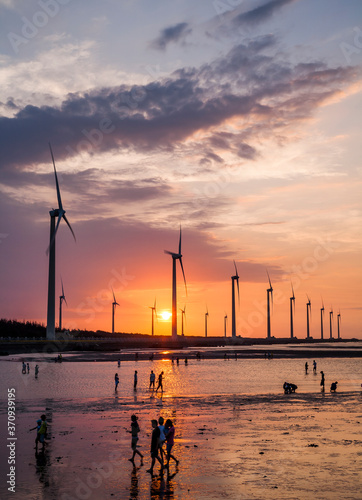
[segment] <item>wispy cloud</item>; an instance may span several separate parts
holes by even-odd
[[[183,22],[166,28],[162,30],[159,36],[150,42],[150,47],[157,50],[165,50],[170,43],[176,43],[180,41],[185,39],[185,37],[191,33],[192,29],[188,23]]]
[[[233,23],[238,26],[250,25],[254,25],[258,24],[267,20],[271,17],[280,9],[286,5],[294,2],[298,0],[272,0],[267,2],[260,6],[242,13],[241,13],[234,17]]]

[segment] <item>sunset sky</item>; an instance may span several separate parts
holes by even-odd
[[[337,313],[341,313],[341,336],[362,338],[361,208],[362,8],[361,0],[173,0],[113,0],[81,2],[77,0],[0,0],[0,251],[1,259],[0,316],[8,319],[46,321],[50,209],[58,207],[48,141],[53,147],[63,204],[76,236],[76,243],[63,220],[57,234],[56,296],[61,295],[61,275],[68,305],[63,308],[64,327],[111,331],[112,286],[118,302],[115,331],[151,333],[151,307],[156,299],[158,313],[171,310],[172,259],[163,250],[177,251],[180,225],[187,294],[178,265],[178,308],[186,307],[186,335],[204,335],[204,314],[208,308],[208,335],[223,335],[224,315],[229,318],[227,335],[231,336],[231,279],[236,261],[240,278],[240,304],[237,317],[237,335],[266,338],[266,301],[269,273],[274,291],[272,336],[289,337],[289,303],[292,282],[296,298],[295,335],[305,339],[307,295],[312,303],[311,336],[320,337],[320,308],[325,305],[324,334],[329,337],[329,311],[333,307],[333,335],[337,336]],[[171,322],[158,318],[156,334],[171,334]]]

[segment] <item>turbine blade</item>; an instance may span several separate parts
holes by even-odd
[[[179,243],[179,255],[181,255],[181,226],[180,224],[180,228]]]
[[[272,289],[272,287],[270,277],[267,269],[267,274],[269,282],[270,289]]]
[[[57,175],[54,158],[50,142],[49,145],[49,146],[53,164],[55,176],[56,186],[58,203],[58,207],[61,211],[63,209],[62,204],[59,186]]]
[[[62,215],[71,232],[75,241],[76,241],[76,238],[72,228],[66,216],[65,217],[65,213],[62,214],[64,215]]]
[[[291,284],[292,288],[292,298],[295,299],[294,291],[293,284]]]
[[[172,256],[177,255],[175,253],[167,250],[164,250],[164,253]]]
[[[111,287],[114,301],[115,304],[116,302],[116,300],[114,292],[113,287]]]
[[[235,260],[233,261],[234,263],[236,275],[238,277],[239,277],[237,268]]]
[[[183,266],[182,262],[182,258],[180,257],[179,259],[183,275],[185,287],[186,293],[187,296],[187,288],[185,275]]]
[[[61,280],[62,294],[63,298],[64,296],[64,290],[62,278],[61,276]]]

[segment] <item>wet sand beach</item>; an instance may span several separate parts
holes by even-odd
[[[18,375],[18,363],[2,363],[0,367],[6,384],[18,377],[16,388],[18,396],[16,411],[17,445],[16,494],[8,493],[2,472],[0,497],[22,499],[154,499],[162,498],[187,499],[308,499],[360,499],[362,445],[362,417],[359,360],[351,360],[348,368],[338,360],[318,360],[318,365],[327,372],[326,392],[320,392],[319,375],[304,375],[302,360],[290,360],[283,373],[285,360],[248,360],[248,364],[238,361],[207,360],[187,366],[172,366],[170,362],[124,362],[118,370],[116,363],[70,363],[41,365],[38,381],[32,375]],[[151,419],[160,417],[173,419],[176,429],[174,454],[180,461],[178,468],[171,461],[170,474],[159,475],[159,466],[155,467],[155,478],[145,471],[150,465]],[[44,455],[35,456],[34,445],[35,431],[28,431],[44,411],[49,419],[49,441]],[[130,417],[134,412],[139,416],[140,434],[139,449],[145,456],[145,465],[134,468],[128,460],[131,456]],[[158,372],[165,369],[165,392],[156,394],[148,390],[148,375],[151,368]],[[282,394],[280,381],[293,374],[298,386],[297,394]],[[339,390],[335,393],[329,392],[332,368],[340,373]],[[120,389],[116,394],[109,378],[117,370],[120,374]],[[139,390],[133,392],[131,376],[136,366],[140,376]],[[1,427],[6,429],[6,407],[2,396],[1,409]],[[233,385],[232,374],[238,377],[239,391]],[[271,382],[268,390],[266,379],[279,377],[275,384]],[[2,452],[1,471],[7,467]],[[258,385],[246,389],[256,377]],[[260,374],[262,367],[266,374],[265,380]],[[6,447],[2,431],[2,446]]]

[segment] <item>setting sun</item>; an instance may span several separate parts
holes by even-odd
[[[170,312],[166,311],[165,311],[160,314],[160,315],[162,319],[167,321],[168,320],[171,318],[172,314]]]

